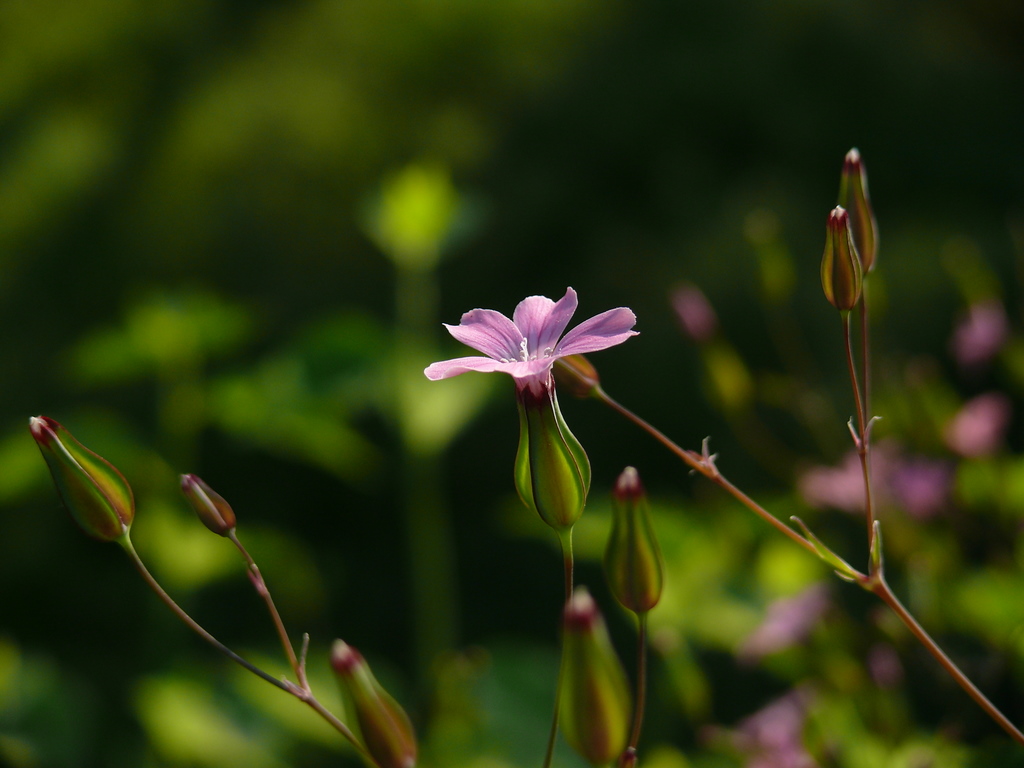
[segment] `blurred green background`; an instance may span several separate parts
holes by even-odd
[[[858,145],[867,164],[882,237],[878,271],[872,276],[877,432],[889,484],[882,511],[893,587],[978,683],[1017,723],[1024,721],[1024,491],[1022,281],[1024,266],[1024,6],[1010,1],[881,2],[426,0],[3,0],[0,8],[0,595],[0,764],[26,768],[355,765],[338,738],[298,704],[212,653],[149,594],[118,549],[87,540],[62,511],[25,424],[31,414],[51,415],[125,472],[139,501],[133,540],[166,588],[213,634],[276,674],[287,673],[270,625],[229,545],[197,524],[177,493],[177,473],[196,472],[229,500],[294,637],[310,632],[313,683],[330,705],[337,699],[323,660],[334,636],[358,646],[417,722],[426,766],[497,768],[539,765],[552,700],[561,581],[555,538],[516,500],[511,479],[517,428],[511,381],[476,375],[430,385],[420,373],[429,361],[464,354],[439,325],[478,305],[509,313],[524,295],[580,292],[579,320],[618,305],[635,310],[641,336],[595,357],[608,391],[691,449],[710,434],[722,471],[783,518],[796,513],[859,568],[865,561],[862,522],[842,497],[850,402],[836,312],[821,297],[817,265],[845,151]],[[578,536],[579,576],[601,599],[623,659],[633,657],[633,630],[608,599],[598,567],[612,482],[626,464],[637,465],[651,493],[668,563],[669,593],[655,613],[650,714],[641,752],[645,766],[1020,766],[1021,754],[869,596],[845,585],[598,404],[562,400],[566,417],[590,454],[596,482]],[[717,311],[719,330],[694,341],[672,309],[676,288],[696,283]],[[563,745],[555,763],[578,765]]]

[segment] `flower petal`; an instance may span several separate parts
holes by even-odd
[[[543,355],[546,349],[553,350],[577,307],[577,295],[571,286],[557,303],[544,296],[531,296],[520,302],[513,313],[513,321],[527,341],[527,348],[530,355]]]
[[[460,324],[456,326],[444,324],[454,338],[496,360],[521,360],[523,335],[512,321],[500,312],[486,309],[473,309],[462,316]]]
[[[470,356],[432,363],[424,371],[425,376],[429,379],[434,381],[453,377],[471,371],[485,372],[506,371],[518,363],[508,363],[484,357]]]
[[[604,349],[621,343],[638,332],[631,330],[636,321],[635,315],[629,308],[621,307],[604,312],[589,319],[569,331],[556,348],[556,357],[588,353]]]

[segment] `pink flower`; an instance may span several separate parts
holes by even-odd
[[[714,310],[704,294],[696,285],[687,283],[680,286],[673,292],[672,303],[684,332],[689,338],[698,343],[708,342],[718,330],[718,320]]]
[[[812,695],[807,688],[798,688],[790,691],[742,721],[733,733],[733,745],[748,757],[745,768],[816,768],[817,764],[803,745],[803,733]]]
[[[983,366],[999,353],[1009,337],[1009,325],[1003,305],[998,300],[990,299],[970,305],[965,315],[959,321],[950,340],[950,349],[957,362],[962,368],[975,369]]]
[[[990,392],[979,395],[968,401],[946,426],[944,432],[945,441],[951,449],[962,456],[970,458],[990,455],[998,451],[1002,445],[1012,417],[1012,404],[1008,396],[1000,392]]]
[[[798,594],[793,596],[776,600],[768,606],[764,621],[745,639],[739,651],[740,658],[747,661],[755,661],[761,658],[802,642],[808,638],[829,605],[828,591],[824,584],[814,584]]]
[[[538,396],[552,387],[551,369],[556,359],[570,355],[594,352],[619,344],[638,332],[631,330],[636,321],[634,313],[625,307],[608,310],[585,321],[562,336],[577,306],[577,293],[570,287],[557,303],[544,296],[529,296],[518,304],[511,319],[495,310],[474,309],[464,314],[458,326],[445,324],[451,335],[459,341],[483,353],[487,357],[469,356],[433,363],[423,371],[428,379],[440,380],[471,371],[507,373],[514,378],[519,392],[528,389]]]
[[[942,511],[948,506],[954,478],[954,467],[947,461],[932,459],[920,456],[901,457],[892,463],[888,477],[884,478],[887,482],[895,504],[903,508],[911,517],[921,520],[930,518]]]

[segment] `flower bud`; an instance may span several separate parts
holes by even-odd
[[[852,238],[859,256],[864,274],[871,272],[875,265],[878,243],[878,229],[871,205],[868,190],[867,174],[858,150],[854,147],[846,154],[841,180],[838,203],[849,211]]]
[[[59,423],[47,417],[39,416],[30,419],[30,431],[36,441],[49,468],[60,498],[79,526],[89,535],[102,541],[114,541],[127,534],[134,516],[134,501],[131,489],[122,474],[107,461],[82,445]]]
[[[576,397],[583,399],[591,397],[600,386],[600,378],[596,369],[583,354],[575,354],[557,359],[553,367],[553,372],[556,383]]]
[[[637,471],[629,466],[620,474],[613,491],[613,522],[604,557],[605,573],[613,596],[627,609],[637,614],[645,613],[654,607],[660,599],[663,583],[663,560],[650,518],[648,501]]]
[[[525,504],[538,513],[544,522],[560,533],[569,530],[582,514],[590,484],[591,474],[589,460],[582,446],[566,425],[559,408],[554,388],[550,387],[538,394],[528,387],[517,393],[520,422],[520,438],[515,465],[515,480],[518,493]]]
[[[380,768],[414,768],[417,758],[417,743],[411,723],[404,711],[376,680],[362,655],[354,648],[337,639],[333,644],[330,662],[342,688],[351,703],[367,751]]]
[[[853,242],[849,224],[849,215],[844,208],[838,206],[831,211],[828,219],[826,233],[826,241],[821,264],[821,276],[822,286],[826,297],[830,303],[842,312],[848,312],[856,305],[860,297],[862,288],[862,267]]]
[[[221,536],[226,536],[236,525],[235,515],[230,505],[201,479],[194,474],[182,474],[181,479],[181,488],[187,500],[197,514],[200,520],[207,528]]]
[[[626,675],[612,646],[603,620],[595,602],[585,588],[581,587],[573,593],[564,610],[564,672],[562,693],[559,705],[559,717],[566,740],[576,751],[594,766],[604,766],[620,755],[626,746],[632,705]]]

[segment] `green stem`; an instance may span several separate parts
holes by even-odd
[[[565,650],[564,631],[560,638],[560,660],[555,695],[554,710],[545,753],[543,768],[550,768],[558,730],[559,716],[559,709],[565,666]],[[574,564],[572,542],[572,527],[566,531],[558,533],[563,557],[563,568],[565,588],[565,599],[563,603],[563,609],[572,596],[574,575]]]
[[[443,446],[424,443],[417,430],[423,408],[421,387],[429,385],[419,371],[421,350],[429,348],[437,324],[438,280],[432,266],[436,259],[425,259],[422,263],[410,264],[397,259],[395,279],[396,373],[397,391],[396,410],[401,438],[400,480],[413,607],[412,632],[418,682],[425,687],[435,659],[458,645],[459,625],[457,557],[453,527],[443,485]]]
[[[648,614],[646,611],[638,615],[638,641],[637,658],[636,701],[633,725],[628,749],[636,750],[642,726],[645,710],[647,666],[647,620]]]

